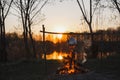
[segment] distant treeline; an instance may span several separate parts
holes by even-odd
[[[109,29],[105,31],[106,30],[100,30],[95,32],[94,35],[94,47],[95,47],[94,49],[95,55],[99,52],[115,52],[119,53],[120,51],[120,28],[116,29],[118,30]],[[7,54],[8,60],[18,60],[26,58],[32,58],[33,55],[32,50],[32,49],[30,49],[31,51],[30,50],[31,53],[26,53],[24,42],[23,36],[20,36],[16,33],[8,33],[10,34],[6,34],[6,43],[8,55]],[[42,40],[36,41],[37,40],[33,40],[35,41],[35,46],[38,59],[39,58],[41,58],[41,56],[43,53],[44,47],[47,54],[49,54],[53,52],[54,51],[60,52],[60,51],[64,52],[68,52],[68,48],[67,41],[63,41],[56,43],[56,44],[52,42],[47,40],[46,42],[45,40],[45,44],[43,47],[43,43]],[[77,47],[77,51],[82,51],[83,43],[84,39],[90,39],[90,35],[75,35],[76,39],[77,37],[78,42]],[[29,46],[29,48],[32,48],[32,46]]]

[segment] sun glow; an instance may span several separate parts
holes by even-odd
[[[58,26],[53,29],[55,33],[56,32],[61,32],[61,33],[66,31],[65,27],[63,26]],[[53,37],[60,39],[64,36],[62,34],[58,34]]]
[[[61,39],[63,35],[61,34],[57,34],[57,38]]]
[[[64,26],[56,26],[56,28],[55,26],[53,30],[56,32],[65,32],[65,30],[66,30]]]

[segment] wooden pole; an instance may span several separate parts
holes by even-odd
[[[46,50],[45,37],[45,29],[44,25],[42,25],[43,31],[43,47],[44,59],[45,71],[45,75],[47,73],[47,69],[46,58]]]

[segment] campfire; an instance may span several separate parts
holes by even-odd
[[[73,57],[68,56],[63,58],[64,59],[63,64],[62,66],[57,69],[56,74],[59,75],[64,75],[77,74],[81,74],[79,73],[83,74],[81,73],[86,73],[90,70],[86,68],[83,66],[84,65],[78,62],[76,62],[78,61],[71,58]]]
[[[64,61],[62,66],[58,68],[58,71],[57,69],[56,74],[60,75],[71,74],[85,73],[87,73],[89,70],[86,68],[85,68],[83,63],[87,62],[86,61],[86,55],[84,51],[82,54],[83,59],[80,63],[75,59],[75,55],[79,53],[76,51],[77,44],[77,40],[73,37],[70,37],[68,41],[69,52],[68,56],[63,58]]]

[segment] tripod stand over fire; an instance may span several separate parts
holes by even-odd
[[[84,73],[88,72],[89,70],[82,65],[87,61],[86,58],[87,54],[86,53],[82,53],[82,61],[80,62],[77,61],[75,57],[75,56],[77,53],[76,49],[75,49],[77,44],[77,40],[73,37],[70,37],[68,41],[69,49],[69,53],[66,58],[65,56],[64,58],[63,65],[57,69],[56,74],[62,75],[67,74],[71,74]]]

